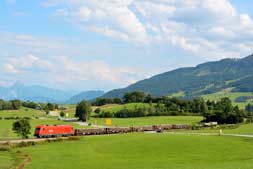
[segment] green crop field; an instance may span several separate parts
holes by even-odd
[[[238,105],[240,108],[244,109],[247,104],[250,103],[249,101],[245,102],[235,102],[236,98],[243,96],[253,96],[253,93],[247,92],[244,93],[240,92],[232,92],[224,90],[224,91],[219,92],[211,94],[203,95],[202,97],[206,100],[218,100],[222,98],[226,97],[230,98],[234,105]]]
[[[21,149],[23,151],[31,155],[32,161],[24,168],[29,169],[70,169],[74,168],[83,169],[138,169],[142,168],[149,169],[217,169],[253,169],[253,139],[221,136],[203,136],[160,134],[127,134],[125,135],[95,136],[82,138],[80,141],[71,141],[59,143],[54,143],[35,146]]]
[[[112,120],[113,126],[136,126],[149,125],[168,124],[191,124],[200,122],[203,118],[204,117],[198,116],[154,116],[150,117],[145,117],[127,118],[111,118]],[[96,124],[104,126],[105,124],[105,118],[92,118],[88,121],[94,124]]]

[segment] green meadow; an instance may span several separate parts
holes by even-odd
[[[165,134],[145,134],[134,134],[98,136],[85,137],[78,141],[70,141],[66,142],[45,144],[21,149],[20,150],[27,153],[32,157],[32,161],[24,169],[71,169],[73,168],[84,169],[141,169],[139,168],[152,169],[209,169],[253,169],[253,139],[232,137],[220,136],[172,135],[167,133]]]

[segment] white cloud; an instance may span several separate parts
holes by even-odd
[[[176,7],[167,5],[166,4],[158,3],[147,1],[141,2],[143,1],[138,2],[138,0],[135,5],[137,9],[141,14],[143,16],[146,18],[151,19],[158,19],[162,18],[163,19],[169,17],[169,16],[173,16],[176,10]]]
[[[223,27],[213,27],[215,28],[211,28],[209,31],[209,33],[215,36],[217,35],[218,36],[224,38],[232,38],[236,37],[236,35],[232,30],[228,30]]]
[[[89,1],[81,1],[75,0],[77,1],[68,1],[67,3],[63,3],[63,6],[67,6],[67,8],[58,10],[58,14],[63,14],[64,18],[71,23],[79,25],[83,28],[89,25],[88,27],[96,27],[98,28],[93,30],[110,30],[114,32],[118,32],[118,34],[126,34],[132,41],[140,43],[148,43],[148,37],[145,26],[141,22],[138,18],[133,11],[130,10],[129,6],[131,6],[134,1],[132,0],[123,0],[119,1],[113,0],[103,1],[99,0]],[[108,36],[108,31],[95,31],[97,32]],[[55,1],[50,1],[46,4],[59,4]],[[99,25],[103,25],[102,28],[97,25]],[[86,24],[83,27],[82,24]],[[114,39],[116,37],[113,35]],[[93,24],[96,22],[97,24]],[[81,23],[84,22],[86,23]]]
[[[78,61],[66,56],[60,56],[62,57],[57,57],[57,60],[59,60],[58,65],[54,67],[53,73],[50,73],[54,76],[52,78],[61,83],[67,84],[75,82],[79,82],[83,81],[96,83],[97,82],[102,82],[102,80],[105,85],[107,84],[111,84],[119,86],[129,84],[130,82],[139,80],[144,77],[142,76],[147,76],[144,70],[128,67],[122,67],[112,66],[100,60],[84,61]]]
[[[22,72],[22,71],[15,68],[14,65],[13,65],[9,63],[5,64],[3,68],[4,72],[12,74],[21,74]]]
[[[82,7],[78,9],[78,10],[74,15],[79,18],[80,18],[81,21],[85,21],[89,19],[92,11],[88,8],[86,7]]]
[[[182,51],[190,52],[190,55],[203,56],[213,58],[233,57],[228,54],[233,54],[233,56],[240,56],[247,55],[243,49],[250,48],[249,42],[253,39],[253,21],[247,13],[240,14],[232,3],[228,0],[175,0],[157,0],[153,1],[137,0],[110,0],[106,1],[102,0],[85,1],[79,0],[68,1],[64,2],[60,0],[51,0],[46,3],[56,6],[58,6],[66,20],[71,23],[76,23],[82,28],[109,37],[131,43],[146,44],[152,45],[157,43],[171,47],[181,48]],[[213,50],[217,50],[210,53],[210,45]],[[242,44],[238,46],[235,44]]]
[[[10,57],[7,62],[8,63],[5,63],[3,68],[6,73],[15,74],[22,74],[33,71],[35,72],[42,71],[48,71],[48,70],[53,68],[53,65],[48,61],[41,59],[38,57],[31,54],[28,54],[28,55],[20,57]]]
[[[29,79],[35,77],[36,83],[45,83],[60,87],[67,86],[79,86],[83,84],[83,88],[89,88],[94,87],[93,89],[99,88],[104,89],[110,89],[114,86],[115,87],[124,86],[142,79],[143,77],[147,77],[147,73],[143,70],[139,68],[119,66],[114,66],[110,65],[103,61],[99,60],[77,60],[71,57],[63,56],[57,56],[46,59],[32,54],[30,54],[20,57],[13,57],[9,58],[3,66],[3,71],[2,75],[10,76],[16,79]]]
[[[240,17],[240,22],[242,25],[243,26],[248,26],[252,24],[252,21],[248,14],[241,14]]]

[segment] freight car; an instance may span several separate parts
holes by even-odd
[[[146,132],[151,131],[160,132],[168,130],[186,129],[190,129],[192,127],[189,125],[183,124],[179,124],[177,125],[157,125],[149,126],[131,127],[117,127],[107,128],[89,129],[76,129],[75,131],[75,135],[93,135],[110,134],[124,133],[141,132]]]
[[[68,136],[75,135],[79,136],[86,135],[97,135],[112,134],[123,133],[142,132],[146,132],[151,131],[160,132],[168,130],[177,129],[190,129],[191,125],[182,124],[178,124],[176,125],[156,125],[150,126],[130,127],[121,127],[101,128],[92,128],[76,129],[74,130],[72,126],[68,125],[56,125],[52,126],[46,125],[37,126],[35,130],[35,134],[34,135],[39,138],[44,137],[51,137]]]

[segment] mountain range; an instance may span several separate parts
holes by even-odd
[[[154,96],[178,96],[190,98],[213,93],[224,90],[228,90],[232,92],[253,92],[253,54],[241,59],[223,59],[219,61],[208,62],[192,67],[181,68],[163,73],[140,81],[121,89],[116,89],[105,93],[99,90],[95,91],[85,91],[81,92],[75,91],[64,91],[36,85],[32,86],[27,86],[18,82],[11,86],[7,87],[0,87],[0,98],[6,100],[18,99],[28,101],[63,103],[75,104],[84,99],[87,100],[92,100],[98,97],[109,98],[122,97],[126,92],[141,91]]]
[[[0,87],[0,98],[6,100],[10,100],[17,99],[25,101],[47,102],[60,103],[72,103],[74,104],[82,100],[90,100],[100,96],[105,92],[100,91],[96,92],[97,91],[86,91],[79,93],[81,92],[75,91],[64,91],[56,89],[35,85],[31,86],[27,86],[19,82],[18,82],[13,85],[8,87]]]
[[[104,93],[104,91],[98,90],[90,90],[92,91],[88,91],[82,92],[76,95],[71,97],[71,98],[66,101],[66,103],[71,104],[75,104],[85,99],[86,100],[92,100],[103,95]]]
[[[218,61],[208,62],[198,65],[195,67],[190,67],[182,68],[160,74],[147,79],[142,80],[129,86],[125,88],[113,90],[106,93],[101,97],[108,98],[121,97],[127,92],[138,91],[142,91],[149,94],[156,96],[166,96],[171,95],[189,97],[194,97],[212,93],[227,89],[231,90],[231,92],[253,92],[253,54],[241,59],[225,59]]]

